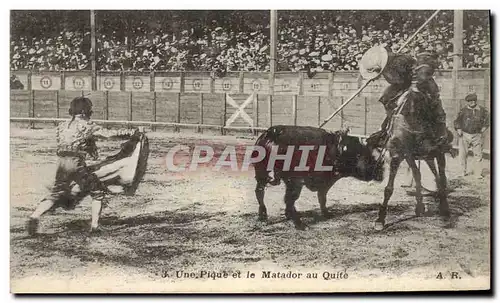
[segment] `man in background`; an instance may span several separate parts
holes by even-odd
[[[454,122],[454,126],[457,132],[459,140],[459,153],[463,175],[464,176],[469,175],[467,158],[469,149],[472,147],[475,163],[472,163],[472,174],[478,177],[481,177],[481,169],[483,142],[483,135],[489,126],[489,113],[484,107],[477,105],[477,96],[474,92],[466,96],[465,99],[467,103],[466,107],[462,108]]]
[[[20,90],[24,89],[24,85],[21,82],[17,77],[16,75],[11,75],[10,82],[10,89]]]

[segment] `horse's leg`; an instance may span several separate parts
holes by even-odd
[[[425,159],[425,161],[433,174],[435,178],[436,186],[437,189],[439,189],[439,180],[438,171],[435,163],[434,158],[430,158],[432,159]]]
[[[435,163],[434,158],[430,159],[425,159],[425,161],[433,174],[434,175],[437,186],[438,186],[438,172]]]
[[[384,191],[384,200],[382,205],[380,205],[378,218],[375,223],[375,230],[382,230],[384,227],[387,210],[388,202],[393,193],[394,187],[394,183],[397,172],[400,165],[402,161],[402,159],[398,157],[392,157],[390,161],[390,171],[388,183]]]
[[[285,214],[288,219],[292,219],[297,229],[304,229],[304,226],[296,210],[294,205],[295,201],[299,198],[303,185],[297,180],[296,180],[290,178],[286,180],[286,191],[284,199],[286,207],[285,210]]]
[[[422,195],[421,173],[415,162],[415,159],[411,156],[409,156],[406,160],[409,166],[412,171],[414,180],[415,180],[416,196],[417,203],[416,207],[415,212],[417,216],[421,216],[425,211],[425,206],[422,201],[423,200]]]
[[[444,153],[441,153],[436,157],[439,170],[438,194],[438,197],[440,202],[439,207],[440,215],[445,217],[449,217],[450,215],[449,205],[447,199],[447,179],[445,169],[446,171],[446,161]]]
[[[258,220],[262,221],[266,221],[267,219],[267,210],[264,201],[265,188],[267,181],[267,177],[263,177],[265,178],[256,178],[257,182],[256,188],[255,191],[256,197],[259,204]]]

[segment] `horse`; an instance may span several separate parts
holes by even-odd
[[[387,161],[390,167],[388,181],[384,191],[384,200],[380,206],[375,226],[375,230],[382,230],[385,225],[388,203],[394,191],[394,182],[401,163],[406,160],[411,170],[415,181],[416,199],[416,205],[415,212],[416,216],[422,216],[425,211],[425,206],[422,201],[422,187],[420,171],[415,160],[424,160],[436,178],[437,192],[439,203],[439,212],[442,217],[449,218],[450,212],[447,197],[447,190],[446,163],[445,153],[450,152],[433,143],[432,132],[432,114],[429,108],[430,101],[426,95],[414,88],[410,87],[398,99],[397,106],[389,124],[387,137],[382,145],[384,149],[381,159],[388,150],[390,157]],[[453,135],[448,129],[448,142],[453,141]],[[376,145],[373,138],[369,138],[367,143]],[[437,163],[436,169],[435,159]]]

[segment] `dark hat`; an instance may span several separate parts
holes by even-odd
[[[438,54],[432,50],[423,49],[425,50],[417,53],[416,56],[417,59],[436,59],[438,58]]]
[[[466,102],[467,101],[477,101],[477,97],[476,93],[471,93],[469,94],[465,97]]]
[[[76,97],[71,101],[69,111],[69,115],[74,116],[74,115],[83,114],[89,116],[89,118],[92,113],[92,107],[93,105],[90,99],[83,97]]]

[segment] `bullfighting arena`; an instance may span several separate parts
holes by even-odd
[[[400,290],[420,288],[426,289],[483,288],[489,284],[490,194],[490,178],[459,177],[459,159],[448,158],[449,201],[452,214],[451,221],[445,222],[437,215],[437,202],[430,196],[423,197],[428,211],[424,217],[414,217],[415,198],[402,187],[404,169],[400,170],[393,197],[390,201],[386,229],[377,233],[373,228],[385,183],[366,183],[348,178],[342,179],[329,191],[327,205],[334,217],[325,220],[321,215],[315,194],[304,188],[296,206],[308,228],[304,231],[296,230],[284,216],[284,185],[267,188],[265,199],[269,216],[268,222],[258,222],[257,217],[258,204],[254,195],[255,183],[252,168],[248,172],[212,171],[209,167],[190,173],[173,173],[166,170],[165,157],[170,147],[179,144],[191,146],[196,144],[209,145],[219,152],[227,145],[252,145],[256,138],[250,135],[231,135],[227,136],[159,130],[147,133],[151,150],[146,173],[134,197],[117,196],[111,198],[101,217],[102,234],[89,236],[90,212],[90,199],[86,198],[76,209],[70,211],[60,210],[42,217],[39,237],[27,238],[25,221],[54,180],[56,158],[53,126],[40,124],[36,130],[12,123],[10,145],[11,202],[10,206],[11,252],[11,287],[34,292],[68,291],[73,292],[92,291],[136,292],[177,291],[247,291],[268,292],[275,288],[285,292],[307,290],[309,283],[314,283],[316,291],[353,291],[363,289]],[[316,272],[319,276],[317,280],[262,278],[262,271],[302,273]],[[118,151],[119,142],[98,142],[102,156]],[[233,279],[216,276],[224,271],[243,275],[254,271],[256,279]],[[189,278],[175,276],[180,272],[180,276],[194,274],[189,283],[180,283]],[[460,279],[450,279],[451,272],[459,272]],[[204,279],[197,276],[202,271],[206,272]],[[441,271],[444,279],[435,279]]]

